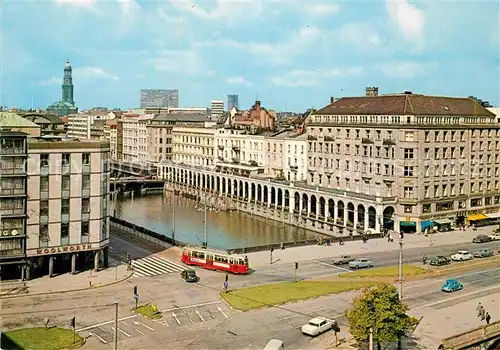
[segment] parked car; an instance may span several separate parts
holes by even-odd
[[[186,269],[181,272],[181,277],[187,282],[197,282],[198,280],[198,276],[197,276],[195,271],[191,269]]]
[[[444,292],[453,292],[464,289],[463,288],[463,285],[458,281],[455,279],[449,279],[447,280],[446,280],[441,289]]]
[[[356,260],[355,258],[349,255],[344,255],[338,258],[333,259],[332,263],[335,265],[340,265],[347,264],[351,262]]]
[[[433,258],[432,258],[429,263],[432,266],[441,266],[450,264],[451,260],[444,256],[437,256]]]
[[[490,235],[489,236],[489,237],[491,241],[500,240],[500,232],[495,232]]]
[[[349,267],[353,269],[374,267],[374,265],[372,261],[368,259],[364,258],[359,258],[349,262]]]
[[[474,237],[472,241],[474,243],[486,243],[491,241],[491,238],[489,236],[483,235],[479,235],[475,237]]]
[[[473,252],[473,256],[479,258],[481,258],[493,256],[493,252],[492,249],[486,248],[483,248],[476,250]]]
[[[451,256],[451,260],[456,261],[465,261],[470,260],[474,257],[472,255],[469,251],[463,250],[461,250]]]
[[[329,330],[333,329],[336,323],[334,320],[332,320],[322,317],[315,317],[308,322],[308,324],[304,325],[301,329],[303,334],[304,334],[315,337]]]

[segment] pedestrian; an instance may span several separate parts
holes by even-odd
[[[485,320],[485,314],[486,314],[485,310],[483,306],[481,306],[480,313],[481,313],[480,318],[481,316],[481,320]]]
[[[487,312],[486,311],[485,320],[486,318],[486,322],[489,326],[491,318],[491,317],[489,313]]]
[[[228,281],[224,281],[223,288],[226,294],[228,291]]]
[[[481,315],[481,310],[483,307],[481,303],[482,302],[479,302],[476,308],[477,313],[477,317],[480,317]]]

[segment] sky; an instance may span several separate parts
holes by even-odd
[[[8,107],[27,108],[44,108],[61,98],[61,83],[65,61],[69,58],[73,67],[76,103],[80,109],[102,106],[113,108],[131,108],[139,106],[139,90],[146,88],[179,89],[181,107],[208,107],[212,99],[226,99],[227,94],[239,93],[240,109],[249,109],[257,98],[266,108],[300,112],[312,107],[321,108],[329,103],[330,97],[355,96],[363,95],[366,86],[378,86],[380,93],[396,93],[408,90],[417,93],[451,96],[476,96],[496,106],[500,105],[500,14],[498,1],[354,1],[333,2],[262,0],[243,1],[117,0],[2,0],[1,5],[1,104]]]

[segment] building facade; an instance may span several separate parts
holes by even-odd
[[[234,108],[237,110],[239,110],[239,98],[237,94],[229,94],[227,97],[227,110],[230,111]]]
[[[140,89],[140,108],[166,108],[170,107],[177,108],[179,107],[179,90],[175,89]]]
[[[28,154],[27,141],[27,134],[13,131],[0,131],[0,247],[0,275],[1,279],[24,279],[26,270],[26,227],[27,207],[26,203],[27,195],[27,186],[26,181],[27,175],[25,166]]]
[[[148,142],[147,127],[150,120],[154,118],[154,115],[148,114],[139,115],[135,114],[124,114],[121,119],[123,136],[122,161],[132,163],[143,165],[147,164],[148,160]]]
[[[222,100],[212,100],[211,103],[211,115],[214,116],[222,116],[224,112],[224,101]]]
[[[71,138],[88,139],[100,139],[104,134],[104,129],[105,121],[110,120],[115,118],[115,113],[105,111],[101,112],[97,111],[98,112],[88,112],[68,115],[67,136]]]
[[[276,131],[276,113],[272,110],[268,110],[261,106],[261,101],[256,101],[250,110],[244,111],[238,111],[234,108],[229,111],[229,123],[231,127],[236,128],[247,128],[265,130],[269,130]]]
[[[28,141],[27,186],[27,241],[26,252],[29,270],[34,274],[47,274],[52,275],[70,271],[74,273],[92,265],[95,269],[108,264],[109,227],[108,206],[109,182],[109,142],[55,138],[50,139],[33,138]]]
[[[199,166],[213,167],[215,159],[214,147],[216,128],[192,127],[179,125],[172,128],[172,161],[176,163],[184,163]]]
[[[74,98],[74,87],[72,79],[72,69],[69,59],[64,68],[64,72],[63,83],[61,87],[62,97],[60,101],[53,104],[48,107],[47,111],[61,117],[69,114],[73,114],[78,113],[78,109],[75,103]]]

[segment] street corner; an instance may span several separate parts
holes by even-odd
[[[153,319],[145,318],[137,314],[117,319],[117,329],[115,320],[110,320],[96,324],[87,326],[77,330],[83,337],[93,338],[92,345],[98,342],[99,346],[103,346],[113,344],[115,331],[118,336],[118,341],[124,341],[143,336],[152,336],[155,334],[162,334],[169,333],[173,336],[184,327],[191,325],[225,320],[230,317],[233,311],[220,301],[214,301],[195,305],[181,306],[175,306],[169,309],[159,310],[161,313],[161,317]]]

